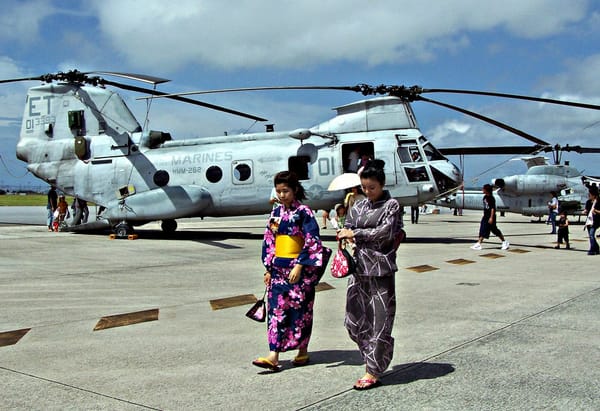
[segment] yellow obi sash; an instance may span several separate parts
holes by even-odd
[[[275,256],[281,258],[297,258],[304,245],[304,239],[300,236],[294,236],[279,234],[275,236]]]

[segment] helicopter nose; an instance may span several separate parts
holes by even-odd
[[[431,164],[431,168],[435,170],[434,174],[436,175],[436,183],[437,183],[439,192],[442,193],[450,191],[458,187],[462,184],[462,176],[458,167],[451,162],[447,160],[446,161],[442,161]]]

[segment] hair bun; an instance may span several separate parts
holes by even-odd
[[[385,162],[383,160],[379,159],[374,159],[368,161],[365,166],[365,169],[372,168],[383,170],[385,166]]]

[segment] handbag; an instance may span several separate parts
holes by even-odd
[[[338,249],[335,255],[332,263],[331,272],[333,277],[338,278],[342,278],[347,276],[356,272],[356,262],[352,253],[347,249],[348,243],[344,241],[343,245],[341,238],[338,243]]]
[[[245,315],[249,318],[255,321],[260,322],[265,322],[266,318],[266,307],[265,298],[267,289],[265,287],[265,291],[263,295],[262,299],[256,301],[251,308],[247,311]]]
[[[317,277],[317,281],[315,285],[319,283],[324,273],[329,262],[330,258],[332,254],[332,250],[330,248],[323,246],[322,251],[322,264],[316,271]]]

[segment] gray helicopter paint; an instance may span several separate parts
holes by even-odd
[[[551,165],[547,164],[531,166],[525,174],[509,176],[499,179],[493,179],[491,183],[500,187],[493,193],[498,211],[516,212],[528,216],[542,216],[548,214],[548,203],[551,191],[557,191],[559,203],[571,213],[579,214],[583,208],[588,197],[588,189],[584,183],[585,177],[574,167],[563,165]],[[435,204],[449,207],[479,210],[483,209],[482,202],[483,193],[479,190],[458,191],[449,197],[434,201]],[[524,158],[525,162],[532,159]]]
[[[333,178],[343,172],[342,155],[345,146],[368,143],[372,149],[373,156],[386,162],[386,187],[403,205],[415,204],[430,200],[440,193],[431,168],[444,177],[443,185],[458,186],[460,175],[456,167],[445,158],[406,165],[398,158],[397,149],[399,144],[408,140],[424,155],[423,147],[427,142],[418,129],[408,101],[393,97],[382,97],[355,102],[338,108],[335,117],[310,129],[290,132],[270,132],[176,140],[164,138],[156,143],[149,130],[142,132],[138,123],[118,94],[103,88],[73,84],[59,84],[30,88],[24,113],[21,137],[17,146],[17,157],[28,163],[28,169],[34,174],[65,192],[106,207],[102,216],[114,224],[124,221],[137,224],[153,220],[201,216],[225,216],[266,213],[271,209],[268,200],[274,174],[289,167],[288,159],[306,155],[306,179],[303,183],[307,193],[307,203],[315,209],[328,209],[343,199],[344,191],[328,191],[327,187]],[[427,179],[423,181],[409,181],[406,172],[417,165],[426,170]],[[72,129],[68,120],[69,111],[83,111],[83,125]],[[84,138],[86,152],[84,157],[76,158],[75,138]]]

